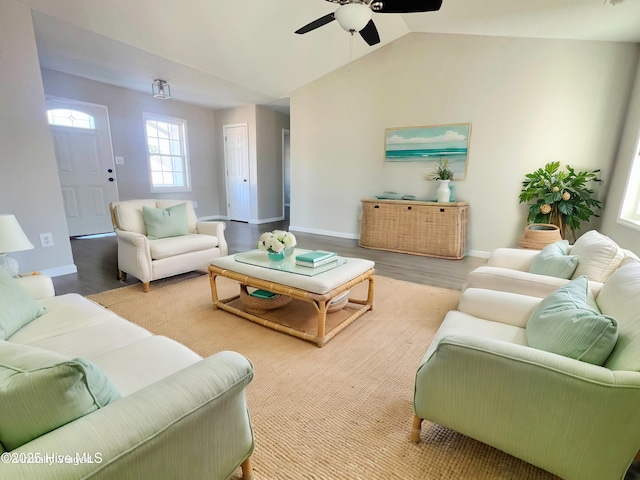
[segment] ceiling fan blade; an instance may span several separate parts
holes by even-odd
[[[335,20],[335,16],[334,12],[329,14],[315,20],[295,31],[296,34],[304,34],[327,24],[334,20]]]
[[[359,32],[363,39],[371,46],[380,43],[380,39],[377,28],[371,19],[364,28]]]
[[[379,13],[410,13],[436,11],[440,9],[442,4],[442,0],[380,0],[378,1],[374,0],[371,5],[372,10]]]

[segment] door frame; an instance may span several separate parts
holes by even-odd
[[[289,153],[290,151],[290,140],[291,136],[289,128],[282,128],[282,147],[281,145],[282,153],[282,209],[283,207],[282,214],[283,219],[286,219],[286,205],[285,201],[286,195],[287,173],[286,164],[287,162],[285,144],[286,144],[285,139],[287,136],[289,139]],[[290,152],[289,155],[289,176],[288,174],[289,186],[291,177],[290,172]],[[291,200],[290,197],[290,187],[289,190],[289,200]],[[290,202],[289,205],[290,208]]]
[[[227,217],[230,221],[231,219],[229,208],[230,203],[228,165],[226,133],[227,128],[231,128],[244,127],[246,131],[247,163],[247,169],[249,188],[249,201],[248,210],[249,214],[247,220],[238,220],[241,221],[251,222],[251,186],[253,182],[251,175],[251,168],[249,153],[249,123],[234,123],[232,124],[223,124],[223,129],[222,131],[223,137],[224,174],[225,178],[225,192]]]

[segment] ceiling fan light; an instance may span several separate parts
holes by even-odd
[[[342,5],[335,11],[335,18],[343,29],[349,32],[359,32],[364,28],[371,19],[372,13],[371,9],[366,5],[359,3],[350,3],[348,4]]]

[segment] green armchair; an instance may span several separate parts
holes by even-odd
[[[599,479],[622,479],[640,447],[640,300],[640,263],[632,260],[614,273],[601,290],[596,302],[601,312],[615,318],[618,323],[618,339],[614,349],[602,366],[592,364],[527,346],[526,324],[541,299],[519,294],[471,288],[463,293],[458,311],[449,312],[435,338],[422,360],[416,375],[414,399],[415,416],[410,440],[419,442],[422,419],[427,419],[481,441],[568,480]]]

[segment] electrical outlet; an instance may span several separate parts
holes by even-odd
[[[54,244],[53,240],[52,233],[42,233],[40,234],[40,238],[41,246],[44,247],[52,247]]]

